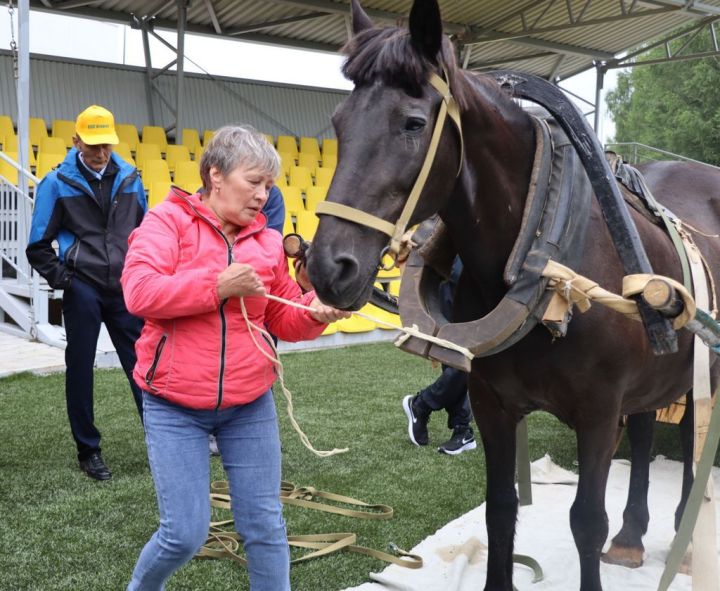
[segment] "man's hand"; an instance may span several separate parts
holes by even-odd
[[[296,277],[296,281],[299,285],[305,294],[313,289],[308,276],[307,271],[305,260],[301,258],[296,258],[293,262]]]
[[[351,316],[351,312],[344,311],[325,305],[317,297],[312,300],[310,307],[316,310],[310,314],[316,321],[324,323],[330,323],[343,318],[348,318]]]
[[[231,297],[258,296],[264,296],[266,292],[264,285],[255,271],[250,265],[238,263],[231,263],[228,267],[219,274],[217,278],[217,291],[218,295],[221,300]]]

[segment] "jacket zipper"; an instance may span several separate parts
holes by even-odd
[[[164,333],[157,344],[156,349],[152,363],[145,375],[145,382],[149,389],[154,389],[152,386],[152,382],[154,379],[155,375],[164,347],[168,337],[167,333]]]
[[[223,384],[225,367],[226,339],[227,324],[224,309],[229,298],[225,298],[221,303],[219,309],[219,313],[221,324],[221,338],[220,367],[218,383],[218,387],[217,402],[215,410],[219,410],[222,403],[223,393]],[[189,200],[183,196],[176,194],[179,198],[183,199],[198,217],[210,226],[214,232],[221,237],[227,248],[227,261],[228,267],[233,261],[232,245],[228,241],[224,234],[209,220],[199,212]]]

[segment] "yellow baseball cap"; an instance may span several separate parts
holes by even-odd
[[[89,145],[106,144],[119,144],[119,139],[115,130],[114,117],[112,113],[103,107],[96,105],[92,105],[79,114],[76,121],[76,132],[78,136],[84,143]]]

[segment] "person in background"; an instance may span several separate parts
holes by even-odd
[[[120,281],[130,233],[140,224],[147,209],[146,195],[136,169],[113,152],[112,148],[118,141],[112,112],[93,104],[77,116],[74,146],[59,167],[47,174],[37,187],[29,239],[26,253],[29,263],[55,289],[63,290],[62,310],[66,335],[66,396],[67,412],[81,470],[95,480],[109,480],[112,475],[101,454],[101,435],[94,423],[93,369],[101,323],[105,323],[128,380],[138,411],[142,417],[142,393],[131,378],[136,359],[134,346],[142,327],[142,320],[129,313],[124,302]],[[58,253],[52,245],[56,239],[59,246]]]
[[[432,412],[442,409],[446,410],[448,417],[447,426],[453,431],[450,439],[439,446],[437,451],[450,455],[456,455],[477,447],[472,427],[469,426],[472,418],[467,392],[467,374],[455,368],[444,366],[441,375],[431,384],[414,395],[407,395],[403,398],[402,406],[408,421],[408,436],[411,442],[418,446],[428,445],[429,441],[427,426]],[[449,280],[441,282],[439,289],[443,313],[446,317],[451,318],[455,290],[462,268],[461,260],[456,256]]]
[[[251,591],[289,591],[289,552],[280,499],[281,453],[277,418],[271,388],[276,376],[271,345],[259,334],[254,336],[247,320],[287,341],[319,337],[327,323],[350,315],[322,304],[312,291],[304,294],[290,276],[280,233],[268,229],[262,211],[279,169],[279,155],[260,133],[246,126],[219,128],[203,154],[200,167],[204,191],[191,195],[174,188],[166,200],[154,207],[132,236],[122,279],[128,309],[146,320],[137,348],[136,382],[143,388],[146,443],[160,510],[160,527],[141,551],[127,590],[160,591],[171,574],[193,557],[206,540],[210,519],[209,487],[210,475],[209,435],[215,435],[229,483],[234,520],[247,556]],[[266,293],[309,306],[312,312],[268,299]]]

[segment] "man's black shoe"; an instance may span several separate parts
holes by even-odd
[[[112,473],[104,462],[99,452],[95,452],[86,459],[79,462],[80,468],[87,476],[96,480],[103,481],[108,480],[112,477]]]
[[[430,415],[430,410],[422,411],[418,409],[418,395],[406,395],[402,402],[403,409],[408,420],[408,435],[411,442],[415,445],[420,446],[424,446],[428,444],[428,431],[427,426]]]
[[[472,450],[477,447],[472,428],[466,425],[462,426],[459,426],[454,429],[452,437],[449,440],[438,447],[439,452],[451,455],[457,455],[465,451]]]

